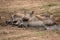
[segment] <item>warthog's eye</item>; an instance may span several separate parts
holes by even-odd
[[[16,23],[18,21],[13,21],[13,23]]]
[[[25,18],[24,16],[23,21],[28,21],[29,19],[30,18]]]

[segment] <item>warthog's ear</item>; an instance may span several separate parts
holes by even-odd
[[[26,10],[24,11],[24,15],[28,14],[29,12],[30,11]]]
[[[27,11],[26,13],[26,10],[24,12],[26,16]]]
[[[33,10],[30,14],[31,17],[34,13],[34,12]]]

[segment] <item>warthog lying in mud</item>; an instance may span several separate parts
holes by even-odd
[[[31,24],[34,24],[36,22],[37,25],[38,23],[42,26],[46,24],[47,25],[52,25],[53,23],[53,22],[49,16],[45,16],[43,19],[40,17],[41,18],[36,18],[39,17],[34,15],[34,11],[31,12],[33,13],[25,13],[25,15],[23,19],[24,22],[28,22]],[[38,20],[41,19],[42,19],[42,20]],[[42,15],[42,17],[43,17],[43,16]],[[26,20],[27,21],[25,21],[25,20]]]
[[[34,14],[34,11],[31,12],[33,13],[25,13],[25,15],[22,20],[23,20],[24,25],[23,23],[23,25],[27,27],[34,27],[38,28],[41,27],[39,28],[43,27],[45,29],[43,21],[39,20],[36,16],[32,15]]]
[[[32,13],[26,13],[23,19],[24,24],[22,25],[26,26],[31,27],[41,28],[41,27],[45,29],[54,30],[59,29],[60,28],[57,24],[53,22],[51,18],[53,17],[51,16],[47,16],[45,15],[44,19],[40,20],[38,19],[40,18],[36,18],[38,17],[34,15],[33,16],[34,12],[33,10]],[[25,24],[26,22],[26,25]]]
[[[24,17],[22,18],[19,16],[15,15],[11,16],[11,20],[10,20],[6,23],[10,24],[9,23],[12,25],[15,25],[21,27],[21,26],[26,27],[30,27],[39,28],[43,28],[45,31],[45,29],[49,29],[50,30],[51,29],[52,30],[60,28],[56,26],[58,25],[54,26],[56,25],[52,25],[55,23],[51,20],[50,16],[45,16],[44,19],[40,20],[40,18],[36,18],[38,17],[34,15],[34,11],[31,12],[33,13],[28,13],[26,12]]]

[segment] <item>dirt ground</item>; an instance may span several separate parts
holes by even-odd
[[[44,31],[33,29],[25,28],[21,28],[15,27],[7,26],[5,27],[0,27],[0,40],[60,40],[60,34],[56,33],[56,31],[44,30]]]
[[[20,11],[20,7],[21,9],[29,9],[29,10],[34,10],[35,11],[35,13],[49,13],[50,12],[50,13],[58,14],[59,15],[59,18],[55,17],[54,18],[57,18],[56,22],[57,22],[58,24],[60,24],[60,21],[58,21],[60,19],[60,0],[33,0],[31,1],[31,0],[26,0],[25,2],[24,0],[0,0],[0,15],[2,17],[3,20],[0,19],[0,23],[2,23],[2,21],[3,21],[3,24],[6,19],[7,19],[7,16],[9,18],[11,14],[9,13],[14,12],[15,13],[14,11],[18,11],[19,10]],[[12,27],[12,26],[0,26],[0,40],[60,40],[60,31],[54,31],[52,30],[52,31],[51,30],[37,30],[37,29],[30,29],[30,28],[18,28],[18,27]],[[22,12],[19,12],[19,13],[22,13]],[[44,4],[46,4],[45,6]],[[55,3],[55,2],[57,2]],[[56,3],[57,3],[57,4]],[[3,18],[4,18],[4,19]],[[57,21],[58,21],[58,22]]]

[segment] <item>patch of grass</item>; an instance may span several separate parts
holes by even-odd
[[[58,6],[60,4],[54,3],[48,3],[44,5],[41,7],[44,8],[55,6]]]
[[[60,35],[60,30],[56,30],[55,32]]]

